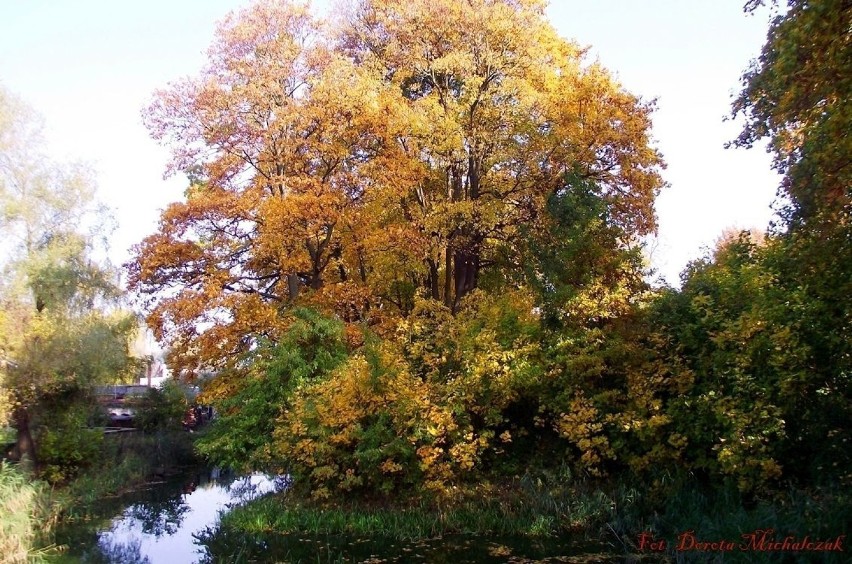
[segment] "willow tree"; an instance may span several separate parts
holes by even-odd
[[[262,1],[221,23],[201,74],[158,91],[144,115],[152,135],[174,151],[170,172],[192,172],[186,200],[170,205],[163,214],[158,231],[140,244],[130,268],[133,287],[150,300],[150,320],[159,338],[169,338],[178,368],[230,365],[261,336],[276,338],[287,324],[288,312],[294,303],[314,305],[349,322],[368,323],[379,331],[391,329],[413,310],[416,299],[431,300],[457,314],[474,288],[500,292],[514,273],[524,270],[525,237],[549,231],[548,200],[568,189],[569,177],[593,187],[620,234],[616,244],[626,246],[655,229],[654,198],[661,186],[661,157],[649,144],[651,104],[625,91],[602,67],[585,59],[583,48],[558,36],[545,17],[543,2],[536,0],[364,0],[340,9],[333,21],[319,21],[299,2]]]
[[[5,254],[1,263],[0,297],[3,313],[0,319],[0,394],[8,398],[11,423],[17,430],[17,454],[38,460],[30,425],[44,404],[94,383],[122,376],[129,367],[128,336],[135,326],[134,317],[121,310],[116,272],[93,258],[104,212],[94,199],[94,184],[87,168],[81,165],[56,163],[45,155],[41,124],[37,115],[22,102],[4,90],[0,90],[0,228]],[[68,402],[60,398],[57,409],[68,408]]]

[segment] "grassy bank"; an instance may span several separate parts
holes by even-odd
[[[546,536],[569,531],[575,533],[585,531],[589,526],[602,524],[607,519],[612,501],[603,491],[593,491],[585,486],[579,486],[571,490],[549,491],[528,482],[520,481],[507,488],[481,487],[478,492],[452,504],[439,504],[422,502],[384,504],[349,502],[321,505],[293,492],[262,498],[234,510],[223,517],[222,526],[249,532],[306,533],[320,535],[380,536],[402,541],[417,540],[451,534],[472,534]]]
[[[722,558],[746,561],[779,559],[779,553],[754,551],[725,554],[711,551],[677,550],[682,534],[691,530],[698,541],[728,540],[743,543],[743,535],[771,529],[779,541],[788,536],[827,539],[845,535],[852,520],[852,499],[838,486],[817,491],[788,490],[760,499],[746,499],[734,489],[710,488],[688,480],[669,487],[666,493],[652,493],[634,483],[557,482],[552,476],[526,477],[496,488],[484,488],[453,505],[391,503],[379,504],[347,502],[325,507],[295,492],[262,498],[225,514],[218,536],[232,538],[241,537],[268,540],[273,537],[343,537],[351,539],[380,538],[403,544],[456,535],[485,537],[572,538],[582,542],[599,542],[622,555],[713,560]],[[818,554],[801,552],[782,556],[795,560],[843,561],[844,553]],[[665,540],[665,548],[659,553],[640,541],[640,534],[647,533],[646,539]],[[345,561],[346,549],[337,554]]]
[[[107,436],[101,446],[98,458],[82,469],[76,477],[68,482],[52,486],[21,471],[13,464],[0,463],[0,562],[25,562],[38,561],[55,553],[62,548],[54,545],[55,526],[70,522],[90,521],[93,528],[99,527],[97,505],[104,500],[118,496],[142,485],[180,471],[188,466],[200,463],[193,450],[192,436],[180,430],[149,434],[127,433]]]
[[[49,489],[46,483],[31,480],[15,466],[0,461],[0,561],[12,563],[33,561],[39,558],[41,551],[36,548],[41,538],[40,531],[53,525],[56,515],[50,500]]]

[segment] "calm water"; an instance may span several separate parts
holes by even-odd
[[[521,537],[501,538],[456,535],[413,543],[397,543],[379,538],[361,539],[337,536],[298,536],[294,535],[230,536],[217,531],[218,518],[221,512],[259,496],[286,488],[286,480],[262,475],[236,476],[214,470],[192,473],[182,478],[155,484],[117,499],[105,500],[97,512],[106,519],[69,525],[57,532],[57,543],[68,547],[55,561],[136,564],[167,564],[263,562],[451,562],[455,564],[489,562],[615,562],[623,560],[610,546],[567,539],[530,539]]]
[[[62,527],[57,533],[57,544],[69,547],[57,560],[61,562],[82,562],[142,564],[169,564],[201,562],[205,559],[205,548],[196,541],[195,536],[216,526],[221,512],[262,495],[283,489],[287,480],[259,474],[237,476],[214,469],[194,472],[176,479],[150,484],[144,488],[116,499],[105,500],[94,510],[97,514],[116,517],[98,522],[78,522]]]

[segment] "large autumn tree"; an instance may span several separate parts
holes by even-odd
[[[654,198],[661,186],[661,159],[649,142],[651,104],[628,93],[599,65],[587,61],[580,46],[559,37],[544,16],[545,3],[537,0],[363,0],[339,9],[333,21],[318,21],[302,2],[262,1],[222,22],[201,74],[159,91],[143,114],[153,136],[173,149],[172,173],[188,172],[192,180],[185,199],[166,208],[158,231],[140,244],[131,267],[131,284],[148,300],[157,337],[169,340],[177,368],[231,365],[261,337],[276,339],[287,326],[293,304],[310,304],[349,322],[365,322],[381,333],[391,330],[425,298],[457,314],[474,289],[502,292],[514,273],[523,272],[530,235],[553,233],[548,201],[571,190],[569,178],[593,190],[617,233],[615,246],[627,247],[655,229]]]

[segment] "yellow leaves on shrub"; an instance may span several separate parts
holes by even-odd
[[[384,461],[380,466],[381,471],[385,473],[390,474],[401,472],[403,470],[403,466],[389,458]]]
[[[397,433],[404,433],[408,428],[405,422],[418,412],[428,412],[423,400],[427,397],[421,382],[411,378],[405,370],[388,369],[380,375],[373,372],[375,368],[364,356],[355,356],[326,379],[308,384],[296,391],[292,406],[282,417],[275,432],[278,455],[300,468],[302,474],[307,475],[314,486],[314,494],[322,496],[325,492],[337,489],[348,491],[364,484],[364,474],[397,474],[403,471],[407,461],[395,458],[392,451],[372,468],[357,454],[370,423],[377,417],[387,417],[392,421],[391,425]],[[396,363],[383,351],[377,351],[386,367]]]
[[[444,453],[444,449],[436,446],[426,445],[417,449],[416,453],[420,460],[421,469],[422,468],[427,471],[438,462]]]
[[[421,487],[441,496],[454,494],[456,484],[469,477],[480,466],[483,454],[494,446],[496,433],[488,428],[476,429],[470,421],[470,413],[477,408],[477,390],[471,387],[468,399],[455,384],[414,377],[407,369],[407,364],[388,342],[360,355],[353,356],[326,379],[309,383],[297,390],[290,409],[284,413],[275,432],[277,455],[295,466],[297,474],[307,478],[319,496],[335,490],[349,491],[363,486],[392,492],[398,481],[415,481]],[[511,435],[505,431],[500,439],[504,444],[511,441]],[[483,386],[484,372],[478,385]]]
[[[595,476],[603,475],[602,463],[607,460],[611,460],[616,457],[607,437],[603,433],[604,426],[600,412],[582,392],[578,392],[570,403],[568,412],[560,415],[555,426],[557,432],[563,437],[575,445],[581,452],[581,462],[585,470]]]
[[[723,473],[736,478],[739,490],[750,491],[763,487],[769,482],[780,477],[782,473],[782,468],[770,454],[771,450],[767,438],[758,434],[745,434],[740,428],[740,432],[735,432],[730,440],[722,437],[714,448],[717,452],[716,458]],[[750,416],[732,410],[731,419],[734,425],[741,425],[754,424]]]

